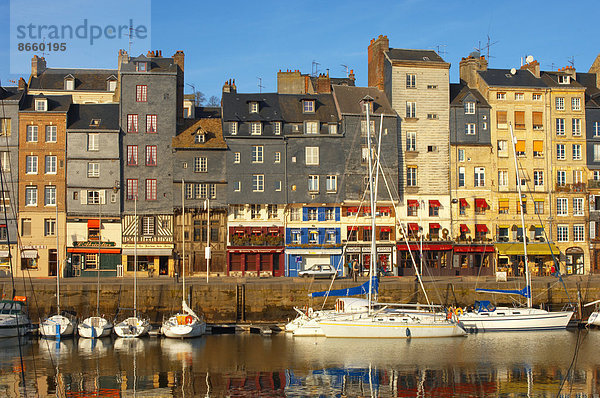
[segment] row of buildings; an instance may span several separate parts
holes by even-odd
[[[395,275],[413,275],[413,261],[431,275],[489,275],[498,270],[519,274],[525,238],[534,274],[549,273],[554,263],[565,273],[593,273],[600,267],[596,229],[600,216],[600,140],[600,58],[585,74],[570,67],[546,73],[533,58],[517,69],[489,69],[486,59],[475,52],[460,61],[460,83],[449,83],[449,64],[433,51],[390,48],[387,36],[380,36],[368,45],[368,87],[356,87],[353,72],[343,78],[307,75],[293,69],[277,73],[277,93],[238,93],[233,79],[225,82],[219,108],[198,107],[184,93],[184,54],[180,51],[167,58],[158,50],[135,58],[120,50],[117,70],[47,68],[45,58],[33,57],[30,80],[21,79],[18,87],[1,87],[0,183],[4,213],[0,227],[0,266],[8,267],[12,256],[15,275],[48,276],[121,275],[132,273],[136,257],[139,269],[155,276],[180,274],[184,251],[189,273],[217,275],[292,276],[311,265],[324,263],[342,267],[353,259],[369,264],[371,236],[376,235],[378,264]],[[378,166],[376,215],[368,205],[368,135],[377,143]],[[526,219],[526,237],[521,230],[521,211]],[[523,207],[519,206],[517,184],[521,185]],[[204,254],[207,244],[212,248],[210,262]],[[372,118],[367,126],[365,108]]]

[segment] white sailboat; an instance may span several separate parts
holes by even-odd
[[[372,278],[370,278],[368,293],[368,311],[341,317],[334,317],[321,320],[319,324],[326,337],[339,338],[420,338],[464,336],[466,332],[453,318],[434,312],[428,313],[398,310],[388,310],[384,309],[373,311],[372,288]],[[373,179],[373,171],[371,155],[371,134],[367,134],[369,178],[369,189],[371,212],[371,229],[375,232],[376,204],[376,196],[377,186]],[[376,259],[376,236],[371,234],[370,275],[375,275],[376,269],[375,265]],[[370,120],[368,99],[365,98],[366,125],[370,127]],[[379,144],[381,141],[381,126],[380,128]],[[420,275],[417,270],[417,275],[420,281]],[[379,166],[376,171],[379,173]]]
[[[109,336],[111,333],[113,328],[113,324],[105,318],[100,316],[99,308],[100,288],[100,275],[101,255],[100,251],[101,243],[101,233],[102,229],[101,212],[99,209],[99,225],[98,248],[97,271],[97,297],[96,316],[88,317],[78,325],[78,332],[80,337],[87,338],[99,338]]]
[[[137,255],[138,226],[137,207],[137,193],[134,198],[135,229],[134,250],[134,301],[133,316],[125,319],[114,326],[114,331],[117,336],[124,338],[135,338],[147,335],[151,327],[149,320],[146,318],[138,317],[137,310],[137,270],[138,266]]]
[[[29,331],[31,327],[31,322],[26,310],[25,297],[20,296],[16,296],[11,300],[0,300],[0,337],[10,337],[25,336]]]
[[[60,273],[61,269],[60,264],[60,253],[58,227],[58,202],[56,205],[56,249],[57,262],[56,275],[56,289],[57,313],[47,318],[40,324],[39,331],[43,337],[60,339],[61,337],[74,336],[77,329],[77,320],[68,314],[66,315],[62,315],[60,309]]]
[[[524,211],[520,211],[524,251],[524,266],[526,281],[526,287],[521,290],[477,289],[475,291],[504,294],[516,294],[527,298],[527,306],[522,308],[495,307],[488,301],[479,301],[474,309],[460,315],[460,320],[466,329],[473,332],[508,331],[533,331],[565,329],[574,314],[572,311],[548,311],[541,309],[533,308],[531,293],[531,278],[528,263],[526,231],[524,217]],[[512,123],[510,126],[510,131],[516,172],[518,177],[519,173],[515,147],[516,141],[513,132]],[[519,199],[519,205],[522,209],[523,203],[521,189],[521,185],[517,184]]]
[[[201,336],[206,332],[206,324],[204,320],[196,315],[196,314],[187,304],[185,298],[185,247],[185,201],[184,182],[182,179],[182,244],[183,242],[182,257],[182,311],[171,316],[163,322],[161,329],[161,333],[167,337],[172,338],[188,338]]]

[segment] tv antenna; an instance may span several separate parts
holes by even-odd
[[[320,63],[319,63],[315,60],[312,61],[311,74],[312,76],[316,76],[318,72],[318,70]]]
[[[346,75],[347,78],[349,75],[349,67],[347,65],[343,64],[340,65],[344,68]]]
[[[257,77],[258,81],[258,84],[257,85],[259,89],[259,93],[262,93],[262,88],[264,88],[264,86],[262,84],[262,79],[261,77]]]
[[[572,68],[574,68],[574,65],[575,61],[574,56],[571,56],[567,61]]]
[[[439,45],[435,45],[432,47],[436,49],[436,53],[442,57],[443,59],[447,53],[446,49],[447,45],[445,44],[437,44]]]
[[[487,37],[486,43],[483,47],[480,40],[478,43],[478,47],[473,48],[480,53],[484,50],[486,51],[486,59],[487,59],[489,63],[489,59],[494,56],[490,56],[490,47],[498,43],[498,41],[492,42],[491,43],[491,38],[488,34]]]

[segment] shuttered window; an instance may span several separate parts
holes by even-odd
[[[518,129],[525,129],[525,112],[523,111],[516,111],[514,112],[515,124],[515,128]]]
[[[543,113],[541,112],[532,112],[532,119],[533,129],[536,130],[542,130],[543,128]]]
[[[507,122],[507,112],[505,111],[497,111],[497,128],[504,129],[505,129],[508,127]]]

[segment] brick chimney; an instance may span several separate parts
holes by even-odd
[[[122,65],[122,64],[126,64],[129,63],[129,56],[128,52],[122,49],[120,49],[118,55],[118,70],[120,70]]]
[[[351,69],[349,74],[348,77],[349,81],[350,81],[349,85],[352,86],[356,85],[355,84],[355,79],[356,81],[355,75],[353,69]]]
[[[325,74],[320,74],[317,78],[316,85],[316,89],[317,93],[331,93],[331,83],[329,75],[329,73]]]
[[[224,93],[236,93],[237,91],[235,84],[235,80],[230,79],[224,83],[222,91]]]
[[[177,97],[176,99],[177,121],[178,124],[183,124],[184,120],[184,109],[183,105],[184,99],[184,88],[185,84],[184,77],[184,52],[178,49],[172,57],[174,64],[178,66],[177,75],[177,89],[176,93]],[[162,51],[156,49],[155,56],[158,57],[162,57]]]
[[[305,81],[309,76],[302,76],[299,70],[289,70],[283,71],[279,70],[277,74],[277,92],[280,94],[303,94],[307,92],[309,82]]]
[[[31,66],[32,64],[31,71],[31,76],[37,78],[45,69],[46,71],[46,62],[44,57],[41,57],[41,58],[36,55],[34,55],[32,59]]]
[[[576,69],[572,66],[569,65],[561,69],[558,70],[566,75],[569,75],[571,78],[571,80],[576,80]]]
[[[372,39],[368,47],[368,86],[372,87],[376,87],[383,91],[384,89],[384,53],[389,51],[389,40],[387,36],[379,35],[378,39]]]
[[[21,91],[26,90],[27,86],[27,84],[23,77],[21,77],[18,82],[18,90]]]
[[[465,83],[471,88],[477,88],[478,80],[478,71],[486,71],[488,66],[488,62],[483,55],[482,57],[478,52],[472,52],[468,57],[464,58],[460,61],[459,67],[460,73],[460,79]]]
[[[173,57],[174,63],[180,67],[183,72],[184,70],[184,60],[185,56],[183,51],[179,50],[173,55]]]
[[[535,77],[540,78],[540,66],[538,61],[534,60],[533,62],[527,63],[520,67],[521,70],[529,70]]]

